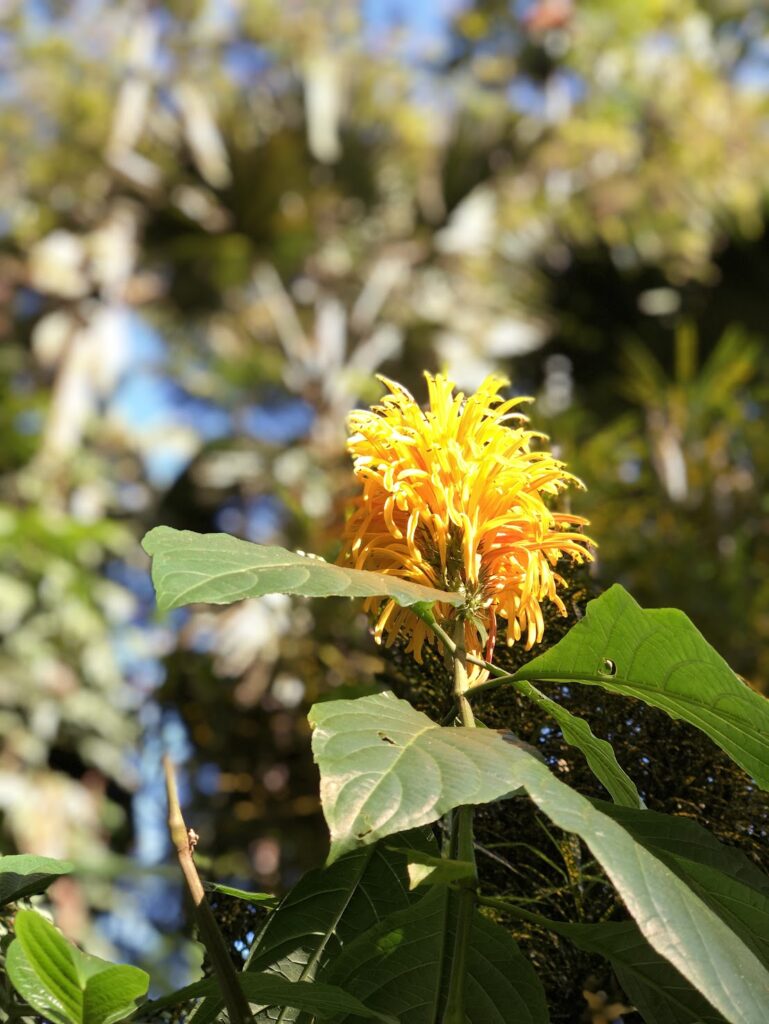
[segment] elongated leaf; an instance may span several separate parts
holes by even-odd
[[[389,693],[352,701],[315,705],[310,715],[317,725],[313,743],[321,774],[321,797],[336,851],[437,817],[460,804],[489,802],[523,785],[533,800],[558,826],[580,836],[603,867],[651,946],[668,960],[733,1024],[765,1024],[769,999],[769,973],[740,938],[664,864],[641,845],[626,830],[561,781],[527,751],[507,743],[492,730],[443,728]]]
[[[71,862],[33,855],[9,855],[0,857],[0,906],[43,892],[57,877],[73,872],[74,866]]]
[[[83,953],[66,941],[56,928],[36,912],[21,910],[15,916],[16,937],[10,946],[6,963],[9,978],[18,992],[33,1008],[56,1024],[114,1024],[130,1015],[146,994],[149,981],[147,973],[133,966],[115,965]]]
[[[608,691],[635,697],[701,729],[764,788],[769,788],[769,701],[743,683],[682,612],[673,609],[643,610],[621,586],[615,585],[588,605],[586,614],[559,643],[520,669],[515,678],[530,680],[570,681],[599,686]]]
[[[723,1024],[725,1018],[663,957],[648,944],[633,921],[596,924],[574,924],[563,922],[551,922],[551,929],[569,940],[584,951],[601,955],[610,961],[620,983],[629,999],[642,1015],[646,1024]]]
[[[361,597],[379,596],[392,598],[405,607],[419,602],[461,604],[464,598],[458,594],[436,590],[380,573],[346,568],[275,546],[265,546],[243,541],[226,534],[199,534],[161,526],[150,531],[143,540],[143,548],[153,559],[152,572],[159,608],[169,609],[196,602],[227,604],[246,598],[273,593],[297,594],[312,597],[338,596]]]
[[[399,1024],[391,1015],[367,1008],[359,999],[335,985],[317,982],[290,982],[274,975],[252,973],[239,975],[240,984],[249,1002],[256,1004],[292,1007],[309,1012],[324,1021],[341,1013],[354,1015],[365,1020],[378,1020],[388,1024]],[[146,1004],[144,1010],[147,1015],[152,1015],[192,999],[215,996],[218,991],[216,979],[206,979],[187,986],[175,992]]]
[[[647,822],[648,812],[635,812],[622,808],[616,817],[635,838],[662,860],[739,936],[765,966],[769,966],[769,879],[736,850],[722,846],[704,830],[689,821],[681,824],[695,825],[693,829],[681,829],[677,818],[660,814],[654,815],[651,823]],[[614,808],[604,805],[612,816]],[[690,841],[685,843],[680,841],[685,837]]]
[[[209,882],[204,882],[204,888],[208,891],[218,892],[254,904],[271,907],[276,906],[279,902],[279,898],[269,893],[250,891],[244,890],[219,883]]]
[[[565,740],[583,753],[594,775],[604,786],[617,804],[633,808],[643,807],[643,803],[633,782],[618,763],[614,750],[610,743],[595,736],[589,724],[541,692],[527,680],[517,678],[513,683],[521,693],[549,714],[558,724]]]
[[[372,1007],[394,1015],[403,1024],[434,1024],[445,1001],[454,935],[453,904],[445,888],[434,888],[416,904],[391,916],[348,945],[339,957],[330,963],[321,978],[340,985]],[[507,931],[476,913],[473,925],[467,964],[466,1002],[467,1024],[546,1024],[548,1016],[542,987],[531,965]],[[334,1024],[353,1024],[354,1016],[334,1018]]]
[[[714,868],[737,881],[756,890],[760,894],[769,897],[769,876],[759,869],[742,851],[722,843],[706,829],[688,818],[646,810],[641,812],[594,799],[593,804],[620,824],[657,857],[671,863],[673,858],[681,858]]]

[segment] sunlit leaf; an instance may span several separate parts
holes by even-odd
[[[275,907],[279,901],[278,897],[268,893],[244,890],[219,883],[209,882],[204,882],[204,888],[208,891],[218,892],[245,901],[263,906]]]
[[[14,924],[16,936],[9,949],[6,964],[8,976],[19,994],[27,1003],[55,1024],[114,1024],[129,1016],[146,994],[150,976],[136,967],[113,964],[83,953],[65,940],[55,927],[37,912],[21,910],[16,914]]]
[[[761,785],[769,790],[769,701],[743,683],[682,612],[674,609],[643,610],[621,586],[615,585],[588,605],[585,617],[557,644],[516,672],[517,679],[567,681],[599,686],[611,692],[635,697],[701,729]]]
[[[380,573],[346,568],[278,547],[258,545],[224,534],[199,534],[161,526],[150,531],[143,540],[144,550],[153,557],[152,574],[160,609],[169,609],[196,602],[227,604],[246,598],[275,593],[295,594],[311,597],[343,596],[356,597],[389,596],[403,606],[440,601],[458,605],[464,600],[461,595],[433,589]]]
[[[460,881],[465,881],[474,878],[476,873],[475,865],[471,861],[467,861],[445,858],[406,848],[393,847],[393,852],[399,853],[406,857],[408,864],[409,888],[414,889],[424,885],[436,886],[447,886]]]

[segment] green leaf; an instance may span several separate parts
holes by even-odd
[[[342,1013],[355,1015],[366,1020],[376,1019],[389,1024],[399,1024],[391,1015],[367,1008],[356,996],[347,993],[335,985],[317,982],[291,982],[275,975],[251,973],[238,975],[243,991],[250,1003],[265,1006],[288,1006],[311,1013],[323,1020]],[[144,1005],[144,1012],[148,1017],[192,999],[216,996],[219,988],[215,979],[204,979]]]
[[[407,857],[379,845],[357,850],[341,858],[329,867],[307,873],[285,897],[276,911],[272,913],[254,942],[245,968],[247,972],[269,972],[290,981],[312,980],[318,968],[330,957],[337,955],[346,942],[367,930],[393,912],[408,906],[416,897],[410,893]],[[422,829],[402,838],[425,852],[435,852],[435,843]],[[292,1009],[280,1011],[263,1010],[259,1015],[260,1020],[296,1020],[296,1013]]]
[[[312,739],[314,757],[321,770],[321,799],[331,834],[330,863],[357,846],[431,823],[456,806],[488,802],[509,794],[521,785],[512,780],[508,765],[498,752],[519,750],[493,730],[442,728],[389,692],[355,700],[326,702],[314,705],[308,718],[315,727]]]
[[[317,705],[310,711],[317,728],[312,742],[321,773],[321,797],[335,852],[434,819],[457,805],[490,802],[523,785],[537,805],[561,828],[580,836],[600,863],[652,947],[671,962],[727,1019],[737,1024],[765,1024],[769,995],[769,974],[751,950],[675,873],[647,850],[622,827],[557,778],[529,752],[507,743],[492,730],[443,728],[389,693],[352,701]],[[738,1004],[741,1016],[733,1016]]]
[[[671,863],[671,858],[683,858],[715,869],[769,897],[769,876],[762,871],[739,849],[722,843],[706,829],[689,818],[646,810],[641,812],[617,806],[604,801],[592,800],[595,806],[620,824],[657,857]]]
[[[397,847],[389,847],[393,852],[402,854],[408,860],[409,888],[414,889],[424,885],[435,886],[448,886],[458,882],[475,878],[476,872],[475,865],[470,861],[456,860],[437,856],[412,849]]]
[[[407,858],[379,844],[349,853],[330,866],[304,876],[268,921],[255,943],[247,966],[248,970],[269,970],[291,979],[312,980],[322,965],[337,954],[350,941],[392,913],[410,905],[417,897],[411,894]],[[403,838],[426,852],[435,852],[436,843],[426,830],[414,830]],[[295,1020],[289,1013],[285,1012],[278,1018],[282,1021]],[[269,1014],[262,1019],[273,1019]]]
[[[586,614],[560,642],[515,673],[515,679],[569,681],[599,686],[608,691],[637,698],[701,729],[764,788],[769,788],[769,701],[743,683],[682,612],[674,609],[643,610],[621,586],[615,585],[588,605]]]
[[[248,891],[217,883],[207,881],[203,883],[205,889],[208,891],[218,892],[255,904],[267,905],[271,908],[277,906],[279,902],[279,898],[273,895],[262,892],[256,892]]]
[[[338,596],[361,597],[391,597],[403,606],[440,601],[458,606],[464,600],[460,594],[436,590],[380,573],[346,568],[275,546],[265,546],[243,541],[226,534],[199,534],[161,526],[152,530],[144,537],[143,548],[153,558],[152,574],[160,609],[169,609],[196,602],[227,604],[246,598],[273,593],[297,594],[312,597]]]
[[[455,926],[453,917],[455,904],[445,888],[433,888],[416,904],[391,916],[347,946],[338,958],[331,962],[321,977],[342,986],[372,1007],[394,1015],[403,1024],[434,1024],[445,1002]],[[534,969],[506,930],[476,913],[474,918],[467,964],[466,1001],[467,1024],[546,1024],[548,1017],[544,993]],[[334,1018],[334,1024],[353,1024],[355,1017]]]
[[[662,860],[739,936],[765,966],[769,966],[769,879],[738,851],[723,846],[698,825],[668,815],[629,811],[621,808],[616,818],[635,838]],[[605,810],[615,818],[612,807]]]
[[[55,1024],[114,1024],[132,1014],[147,992],[149,977],[145,972],[133,966],[116,965],[83,953],[66,941],[53,925],[35,911],[21,910],[15,916],[15,938],[9,949],[6,966],[9,978],[21,997],[32,1007]]]
[[[647,943],[633,921],[594,924],[574,924],[563,922],[550,922],[549,928],[571,941],[582,950],[602,956],[609,960],[626,995],[642,1015],[646,1024],[723,1024],[724,1019],[693,986],[689,984],[673,966]]]
[[[72,862],[31,855],[0,856],[0,906],[11,903],[32,895],[44,892],[47,887],[60,876],[71,873],[74,869]]]
[[[541,692],[527,680],[516,678],[512,683],[521,693],[549,714],[558,724],[566,742],[577,748],[584,754],[590,768],[597,779],[601,782],[617,804],[633,808],[643,807],[643,803],[633,782],[618,763],[614,750],[610,743],[595,736],[589,724]]]

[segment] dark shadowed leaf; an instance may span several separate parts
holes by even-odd
[[[434,1024],[445,1002],[454,933],[454,904],[445,888],[432,888],[417,904],[391,916],[347,946],[322,974],[323,979],[340,985],[371,1006],[392,1014],[403,1024]],[[548,1017],[543,990],[535,972],[507,930],[476,914],[473,925],[468,960],[466,1011],[468,1024],[546,1024]],[[336,1017],[333,1024],[352,1024],[357,1018],[352,1015]]]
[[[57,877],[73,872],[74,866],[71,862],[31,855],[11,855],[0,857],[0,906],[44,891]]]
[[[366,931],[393,912],[407,907],[417,896],[409,892],[408,862],[404,855],[377,845],[353,851],[326,868],[310,872],[302,878],[270,916],[254,942],[245,970],[249,972],[268,972],[289,981],[312,980],[320,966],[329,958],[337,955],[347,941]],[[258,1012],[258,1020],[296,1020],[298,1011],[292,1006],[285,1008],[264,1008]],[[425,830],[415,830],[402,838],[424,852],[435,852],[436,844]],[[218,998],[215,1005],[221,1009],[222,1003]]]
[[[639,811],[617,806],[605,801],[593,800],[596,807],[622,825],[644,846],[661,859],[668,860],[672,857],[682,858],[715,868],[764,895],[769,897],[769,876],[762,871],[740,850],[722,843],[706,829],[689,818],[646,810]]]
[[[239,975],[240,984],[249,1002],[256,1005],[287,1006],[308,1012],[325,1021],[340,1014],[353,1014],[363,1020],[378,1020],[388,1024],[399,1024],[391,1015],[374,1010],[370,1010],[358,999],[334,985],[316,982],[291,982],[275,975],[252,973]],[[206,979],[187,986],[159,999],[146,1004],[144,1011],[148,1017],[190,1000],[203,997],[215,997],[218,992],[216,979]]]
[[[667,960],[654,950],[644,938],[633,921],[596,924],[572,924],[564,922],[551,922],[551,929],[566,938],[585,951],[603,956],[610,961],[620,983],[628,998],[641,1013],[646,1024],[722,1024],[726,1020]]]
[[[616,817],[612,805],[602,804],[605,811],[617,820],[640,842],[668,865],[745,943],[765,966],[769,966],[769,878],[761,872],[739,851],[722,845],[705,830],[693,823],[667,815],[632,811],[618,807]]]

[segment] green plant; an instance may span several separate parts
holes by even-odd
[[[567,583],[558,571],[568,555],[576,562],[591,558],[577,516],[550,512],[542,494],[555,495],[573,480],[550,454],[530,451],[533,433],[505,425],[511,406],[496,396],[501,382],[493,379],[474,399],[456,400],[444,378],[431,379],[431,408],[424,415],[400,387],[370,414],[354,414],[352,446],[365,490],[346,528],[344,564],[236,539],[157,527],[144,540],[161,609],[197,602],[224,603],[271,593],[363,597],[377,614],[376,635],[419,659],[443,657],[446,667],[445,713],[430,716],[390,691],[317,703],[310,712],[321,799],[332,842],[326,866],[303,877],[277,906],[265,894],[233,893],[263,903],[267,915],[241,972],[234,968],[193,861],[196,838],[181,817],[172,765],[166,764],[170,829],[213,975],[138,1008],[148,984],[143,972],[98,961],[73,948],[35,911],[19,910],[5,968],[19,997],[56,1024],[112,1024],[127,1017],[143,1021],[195,999],[191,1020],[334,1022],[373,1020],[406,1024],[545,1024],[549,1019],[546,993],[535,966],[515,937],[523,928],[556,937],[611,965],[624,1003],[587,990],[588,1003],[598,1014],[639,1012],[646,1024],[713,1022],[764,1024],[769,1012],[769,876],[739,850],[722,844],[694,821],[649,810],[611,745],[567,707],[568,687],[590,687],[639,702],[697,728],[762,789],[769,790],[769,703],[740,679],[679,610],[643,610],[619,584],[611,587],[547,650],[506,670],[492,660],[500,615],[512,639],[533,645],[545,634],[542,600],[566,614]],[[499,802],[510,802],[523,821],[535,807],[545,839],[539,847],[521,841],[520,884],[513,898],[487,885],[476,857],[490,853],[475,836],[475,818]],[[547,717],[582,757],[611,803],[570,785],[539,751],[483,710],[502,692]],[[534,870],[530,896],[525,895],[526,873],[537,858],[562,877],[577,918],[548,914]],[[8,864],[7,898],[28,897],[69,865]],[[585,903],[608,890],[615,895],[590,915]],[[12,1002],[10,1016],[25,1016],[26,1008]],[[560,700],[545,691],[560,686]]]
[[[511,674],[464,651],[433,618],[429,601],[461,605],[457,594],[426,593],[404,581],[218,535],[202,536],[160,527],[145,539],[161,606],[171,608],[191,600],[221,602],[281,590],[309,595],[376,594],[416,610],[438,637],[455,665],[456,705],[451,724],[440,725],[390,693],[326,702],[312,708],[313,748],[321,774],[321,798],[333,841],[327,867],[306,877],[270,915],[251,952],[244,975],[267,973],[298,981],[336,984],[374,1010],[405,1022],[548,1020],[545,1000],[535,972],[505,928],[484,913],[483,908],[552,932],[610,961],[627,995],[647,1021],[764,1021],[769,1007],[769,879],[738,851],[722,845],[692,821],[647,811],[609,744],[595,736],[587,724],[537,689],[537,681],[568,681],[639,699],[701,729],[764,788],[769,787],[769,703],[748,688],[678,610],[643,611],[619,585],[589,604],[587,613],[557,645]],[[486,895],[479,884],[469,825],[474,805],[520,797],[524,792],[559,828],[580,838],[615,888],[632,919],[588,924],[553,920],[513,902]],[[467,703],[482,721],[484,695],[507,686],[552,715],[569,742],[580,750],[615,803],[591,801],[561,781],[530,748],[492,729],[468,728]],[[468,660],[492,675],[466,692],[463,681]],[[440,843],[423,828],[443,820],[452,822]],[[204,1020],[218,1012],[222,1003],[214,996],[207,1002]],[[343,1013],[332,1019],[351,1021],[357,1016]],[[284,1010],[276,1019],[298,1019]]]

